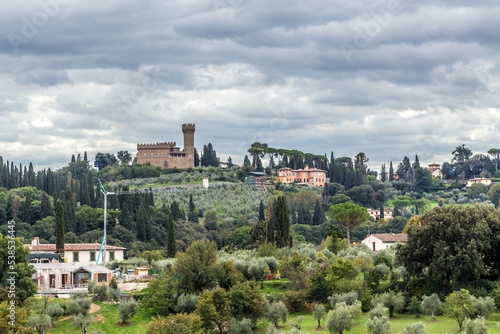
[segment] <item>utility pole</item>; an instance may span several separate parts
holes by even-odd
[[[106,190],[99,179],[97,180],[99,181],[101,188],[101,192],[104,196],[104,232],[102,245],[101,247],[103,251],[103,254],[102,263],[104,267],[106,264],[106,252],[107,224],[107,196],[108,194],[112,195],[116,193],[112,192],[107,192]]]

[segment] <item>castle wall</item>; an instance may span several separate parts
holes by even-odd
[[[151,144],[138,144],[137,147],[138,152],[137,155],[137,164],[149,164],[163,168],[183,168],[194,167],[194,138],[195,124],[183,124],[182,128],[184,135],[184,151],[177,147],[175,142],[170,142]]]

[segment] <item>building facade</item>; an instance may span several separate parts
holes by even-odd
[[[400,234],[388,233],[383,233],[381,234],[372,234],[360,242],[367,246],[371,249],[376,252],[390,247],[398,243],[407,243],[407,234],[399,233]]]
[[[430,164],[427,168],[429,172],[430,172],[432,177],[439,177],[441,180],[443,177],[443,175],[440,166],[440,164],[432,163],[434,164]]]
[[[469,187],[474,184],[482,184],[488,187],[492,184],[492,182],[490,178],[475,178],[467,180],[466,188],[467,187]]]
[[[70,263],[76,266],[91,265],[96,265],[99,255],[101,245],[96,243],[90,244],[65,244],[63,256],[65,263]],[[35,254],[56,253],[56,244],[39,244],[39,238],[35,237],[30,244],[24,245],[25,247],[30,249],[30,254],[35,255]],[[124,258],[124,252],[126,248],[107,245],[106,248],[106,262],[115,260],[121,262]],[[102,258],[98,260],[101,262]]]
[[[194,140],[195,124],[189,124],[182,124],[182,130],[184,137],[184,146],[183,150],[176,146],[176,142],[167,142],[152,144],[137,144],[137,164],[148,164],[166,169],[167,168],[183,168],[194,167]]]
[[[278,181],[284,184],[290,184],[295,182],[304,183],[310,186],[324,186],[328,181],[326,171],[314,168],[311,169],[307,167],[304,169],[300,169],[282,168],[278,169],[278,173],[277,180]]]

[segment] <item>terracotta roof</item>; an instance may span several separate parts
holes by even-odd
[[[399,234],[389,233],[385,233],[381,234],[372,234],[372,236],[373,236],[380,240],[384,242],[407,242],[407,234],[402,234],[404,233]]]
[[[64,249],[66,251],[94,250],[99,250],[102,245],[95,243],[84,243],[80,244],[65,244]],[[31,244],[26,244],[23,246],[28,248],[32,251],[44,251],[55,252],[56,248],[55,244],[41,244],[34,246]],[[106,250],[126,250],[126,248],[122,247],[113,246],[107,245]]]

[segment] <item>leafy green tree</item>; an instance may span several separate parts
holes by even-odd
[[[188,219],[189,221],[197,223],[199,222],[198,217],[192,195],[191,193],[189,199],[189,204]]]
[[[492,203],[494,204],[496,208],[498,208],[500,204],[500,184],[493,184],[490,188],[488,192],[488,194]]]
[[[488,296],[486,297],[480,297],[476,299],[476,305],[477,311],[476,315],[479,316],[483,317],[484,319],[488,319],[492,312],[495,311],[496,307],[495,302],[493,298]]]
[[[250,319],[253,325],[255,325],[258,319],[265,314],[264,296],[261,294],[259,284],[256,282],[248,281],[234,285],[227,294],[232,315],[239,320],[246,318]]]
[[[95,159],[95,167],[96,167],[100,170],[108,166],[111,166],[118,162],[118,161],[114,154],[108,153],[100,153],[100,152],[96,154]]]
[[[381,304],[377,304],[369,313],[369,318],[367,321],[367,330],[368,334],[391,334],[391,327],[387,313],[388,309]]]
[[[228,334],[251,334],[253,333],[251,320],[244,318],[242,320],[238,320],[234,318],[233,318],[230,323]]]
[[[396,256],[397,261],[405,266],[409,274],[424,278],[432,282],[446,291],[453,291],[453,286],[463,286],[482,278],[491,277],[500,273],[500,264],[498,260],[497,250],[500,245],[496,238],[500,233],[500,225],[498,212],[492,207],[483,205],[467,206],[450,205],[445,207],[438,207],[425,213],[420,219],[420,226],[409,226],[408,231],[408,241],[403,245],[398,245]]]
[[[119,159],[122,165],[127,165],[132,159],[132,157],[130,153],[126,150],[125,151],[121,150],[122,151],[118,151],[117,155],[118,161]]]
[[[51,318],[49,315],[45,314],[34,314],[28,317],[28,325],[29,327],[33,327],[39,334],[44,334],[46,329],[52,327],[52,323]]]
[[[337,333],[342,334],[346,331],[351,330],[353,324],[353,320],[355,311],[352,309],[357,306],[348,306],[343,302],[336,304],[335,308],[328,313],[327,326],[328,329],[331,334]]]
[[[452,162],[456,162],[460,164],[462,164],[472,156],[472,152],[469,148],[465,148],[465,144],[460,145],[462,146],[457,146],[453,152],[452,151],[453,157]]]
[[[394,317],[394,312],[399,312],[404,308],[405,304],[404,296],[401,292],[397,293],[393,291],[388,292],[384,293],[377,296],[372,300],[373,304],[381,304],[389,309],[389,316],[390,318]]]
[[[176,311],[178,313],[190,313],[196,310],[196,306],[198,302],[199,299],[197,295],[193,294],[188,294],[184,293],[179,296],[177,300]]]
[[[275,326],[275,328],[278,328],[278,324],[279,320],[286,322],[288,315],[288,311],[284,303],[282,302],[278,302],[270,303],[266,301],[266,308],[265,315]]]
[[[205,240],[197,240],[189,246],[185,253],[177,253],[176,258],[177,260],[175,268],[177,274],[181,275],[180,283],[181,287],[185,288],[190,291],[198,292],[205,288],[213,286],[215,282],[217,263],[217,247],[215,243]]]
[[[56,318],[62,316],[64,313],[64,311],[60,304],[61,303],[52,303],[48,305],[45,311],[46,314],[50,317],[53,328],[55,326],[54,321]]]
[[[148,289],[146,294],[140,302],[147,308],[152,308],[158,314],[163,315],[167,315],[175,310],[175,304],[174,294],[177,293],[177,285],[174,279],[170,273],[164,273],[160,276],[149,283]]]
[[[470,295],[469,291],[465,289],[463,289],[454,292],[447,296],[443,306],[445,312],[448,316],[457,320],[461,332],[463,329],[463,324],[466,318],[472,318],[477,311],[475,299]]]
[[[415,169],[415,190],[418,192],[430,192],[432,189],[432,177],[431,173],[425,168],[419,167]]]
[[[37,272],[29,263],[27,257],[29,254],[29,248],[25,248],[18,238],[12,239],[9,234],[4,237],[0,233],[0,286],[6,293],[0,293],[1,301],[6,300],[10,291],[10,287],[13,286],[16,288],[15,295],[16,300],[22,303],[29,297],[33,296],[36,293],[37,289],[36,285],[32,282],[32,276]]]
[[[139,256],[147,260],[149,265],[151,265],[153,261],[163,260],[163,257],[160,250],[157,250],[153,251],[145,251]]]
[[[318,321],[318,325],[316,329],[319,330],[323,327],[321,327],[321,322],[322,318],[324,320],[326,316],[326,310],[324,305],[322,304],[315,304],[313,308],[313,319],[317,320]]]
[[[82,332],[82,334],[87,334],[88,328],[92,323],[94,317],[87,315],[82,314],[78,314],[73,318],[72,323],[75,327],[77,327],[81,328]]]
[[[128,319],[132,318],[135,314],[137,314],[138,309],[138,305],[137,301],[133,300],[129,300],[131,301],[120,303],[119,307],[119,311],[120,317],[122,321],[121,324],[124,325],[126,324]]]
[[[422,313],[422,307],[421,303],[416,297],[412,297],[407,307],[407,311],[412,314],[416,314],[416,318],[420,318],[420,314]]]
[[[431,312],[432,318],[432,320],[435,320],[435,311],[440,308],[441,308],[442,304],[442,303],[437,294],[435,293],[429,296],[424,295],[422,298],[422,302],[421,304],[423,309],[429,312]]]
[[[495,167],[495,171],[498,170],[498,166],[500,161],[500,149],[495,148],[491,148],[487,153],[492,156],[492,162],[494,163]]]
[[[347,233],[347,240],[350,245],[350,230],[361,225],[369,219],[369,215],[366,208],[360,207],[352,203],[346,202],[347,203],[338,204],[329,208],[327,216],[337,222],[346,229]]]
[[[201,318],[202,322],[202,326],[207,333],[212,333],[217,319],[217,313],[212,295],[210,292],[205,292],[199,299],[195,313]]]

